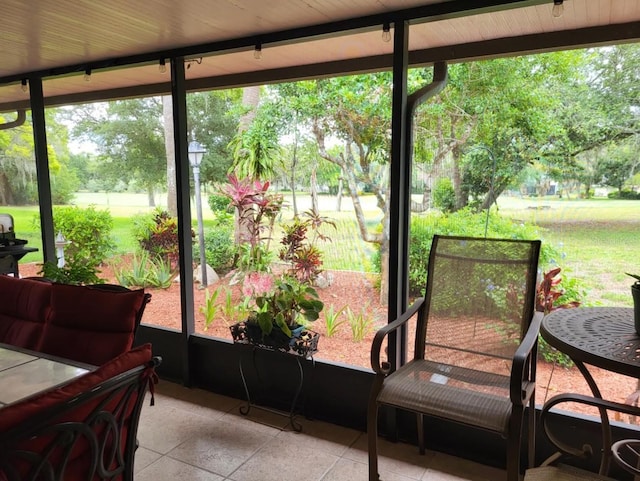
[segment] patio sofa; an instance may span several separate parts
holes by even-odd
[[[136,329],[140,322],[146,304],[151,296],[142,289],[132,290],[119,286],[107,285],[83,286],[67,285],[32,279],[23,279],[0,275],[0,342],[94,365],[101,365],[132,347]]]

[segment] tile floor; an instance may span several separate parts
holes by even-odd
[[[142,410],[138,434],[140,445],[136,456],[135,481],[366,481],[368,471],[365,433],[323,422],[297,418],[303,426],[302,434],[284,429],[288,423],[288,418],[254,408],[247,417],[238,413],[243,401],[196,389],[189,389],[162,380],[157,386],[154,406],[149,406],[148,398]],[[435,452],[420,456],[415,446],[388,442],[380,439],[380,477],[385,481],[503,481],[506,477],[504,471]]]

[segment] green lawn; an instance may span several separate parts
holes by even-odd
[[[630,307],[632,303],[630,292],[631,278],[624,272],[640,272],[640,201],[597,199],[587,200],[523,199],[501,199],[500,212],[513,218],[533,222],[545,228],[543,240],[556,246],[563,255],[558,261],[571,275],[582,280],[589,289],[587,303],[591,305],[625,306]]]
[[[558,264],[562,266],[567,274],[582,280],[589,290],[588,304],[631,306],[629,291],[632,280],[624,272],[640,273],[640,201],[628,201],[603,199],[581,200],[562,200],[555,198],[523,198],[502,196],[499,201],[499,212],[514,219],[535,223],[544,228],[542,241],[554,244],[561,254]],[[337,229],[325,226],[323,231],[332,241],[317,245],[325,254],[325,269],[372,271],[373,246],[360,240],[358,228],[353,215],[350,199],[344,198],[340,213],[335,210],[336,201],[334,197],[320,196],[321,214],[330,218],[336,223]],[[131,252],[137,247],[131,231],[131,220],[135,215],[152,210],[145,204],[147,196],[134,194],[83,194],[75,198],[78,205],[94,205],[99,209],[110,209],[114,223],[113,235],[119,252]],[[18,237],[27,239],[30,246],[41,248],[40,230],[36,220],[38,213],[37,207],[5,207],[1,210],[13,215]],[[381,215],[372,196],[362,198],[369,229],[376,230]],[[298,212],[303,212],[311,206],[307,195],[297,195]],[[43,253],[28,254],[22,262],[41,262]],[[204,209],[205,227],[211,228],[212,215],[206,204]],[[283,214],[284,219],[292,217],[291,196],[286,199],[289,207]],[[277,240],[272,246],[277,250]]]

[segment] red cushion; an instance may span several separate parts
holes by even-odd
[[[80,377],[65,386],[15,404],[0,409],[0,433],[14,427],[49,408],[68,401],[81,393],[89,391],[102,382],[138,366],[148,363],[151,359],[151,344],[146,344],[121,355],[94,371]],[[124,408],[121,403],[123,391],[119,396],[99,396],[67,410],[51,420],[52,424],[72,422],[84,422],[97,406],[101,405],[101,410],[111,412],[123,408],[125,413],[122,421],[120,443],[112,444],[113,439],[109,438],[108,444],[102,447],[102,455],[108,469],[114,469],[120,464],[109,458],[112,449],[125,450],[127,435],[132,419],[131,417],[137,396],[133,396]],[[90,469],[91,456],[87,454],[93,450],[84,436],[80,437],[74,444],[64,472],[66,479],[86,479]],[[41,453],[51,448],[52,432],[43,431],[40,435],[27,439],[16,440],[15,449]],[[49,461],[55,465],[59,462],[66,448],[56,449],[50,453]],[[13,468],[23,475],[29,470],[29,464],[16,459]],[[92,427],[98,433],[110,428],[107,424],[97,423]],[[113,478],[120,480],[121,476]]]
[[[44,328],[42,338],[38,350],[47,353],[95,365],[100,365],[132,347],[137,314],[144,302],[144,291],[140,289],[126,292],[107,291],[85,286],[78,286],[59,284],[52,284],[51,289],[51,309]]]
[[[52,285],[50,283],[26,279],[21,279],[8,276],[0,276],[0,342],[31,349],[37,349],[45,320],[49,316]]]
[[[150,361],[152,357],[151,344],[147,343],[122,354],[104,364],[96,370],[83,375],[66,385],[51,391],[46,392],[27,400],[3,407],[0,411],[0,432],[6,431],[45,409],[72,398],[106,380]]]

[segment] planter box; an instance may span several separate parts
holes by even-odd
[[[230,330],[234,343],[241,344],[246,344],[265,349],[301,356],[305,358],[312,357],[318,350],[318,344],[319,334],[311,330],[302,328],[298,332],[294,332],[294,336],[290,338],[285,335],[279,328],[274,328],[269,336],[263,336],[261,329],[258,325],[243,321],[230,326]]]

